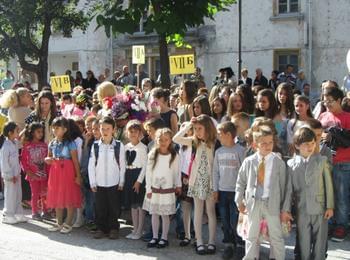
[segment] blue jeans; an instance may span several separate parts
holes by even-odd
[[[334,164],[333,169],[333,178],[335,198],[335,216],[336,224],[346,227],[348,226],[348,218],[350,207],[349,197],[350,195],[350,162],[345,163],[340,163]]]
[[[95,222],[95,194],[88,188],[84,186],[82,187],[84,199],[84,215],[87,222]]]
[[[224,237],[223,243],[231,243],[236,244],[240,238],[238,237],[236,229],[237,229],[238,215],[239,213],[234,200],[235,194],[235,192],[231,192],[221,191],[219,193],[219,202],[220,214],[222,221]]]

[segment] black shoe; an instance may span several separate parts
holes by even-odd
[[[153,238],[148,242],[147,247],[149,248],[153,248],[157,247],[158,243],[158,239],[154,238]]]
[[[225,247],[222,257],[222,258],[226,260],[227,259],[231,259],[233,256],[234,252],[232,246],[229,246]]]
[[[168,246],[169,244],[168,240],[163,239],[159,239],[161,240],[159,241],[157,247],[160,248],[164,248]]]
[[[200,255],[205,255],[207,253],[206,249],[204,245],[198,245],[200,246],[196,246],[196,253]]]
[[[33,213],[32,218],[33,220],[42,221],[42,218],[40,214],[38,213],[34,214]]]
[[[188,246],[191,242],[191,240],[187,238],[184,238],[180,243],[179,245],[182,247]]]
[[[206,253],[211,255],[216,253],[216,246],[212,244],[208,244],[207,248]]]

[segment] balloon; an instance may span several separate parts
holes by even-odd
[[[347,53],[346,61],[348,70],[349,73],[350,71],[350,48]]]

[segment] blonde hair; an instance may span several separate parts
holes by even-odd
[[[117,91],[116,92],[116,87],[110,82],[106,81],[102,83],[97,87],[97,96],[100,103],[102,104],[104,98],[107,97],[113,97],[115,96]]]
[[[17,107],[19,104],[20,97],[24,96],[25,94],[29,93],[29,90],[26,88],[21,87],[15,90],[11,89],[6,91],[1,98],[0,103],[1,108],[3,108],[7,109],[11,107]]]
[[[269,136],[275,137],[274,136],[273,130],[268,126],[266,125],[260,125],[257,131],[253,131],[253,138],[254,142],[258,142],[259,138]]]

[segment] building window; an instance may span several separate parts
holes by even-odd
[[[294,69],[294,73],[298,73],[297,72],[299,68],[300,55],[300,51],[297,49],[294,49],[290,50],[275,50],[274,53],[274,68],[280,72],[284,72],[286,68],[287,64],[289,64],[293,65]]]
[[[278,12],[279,14],[290,13],[294,13],[299,12],[299,0],[279,0],[278,3]]]

